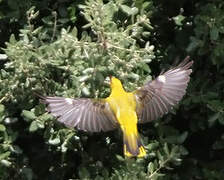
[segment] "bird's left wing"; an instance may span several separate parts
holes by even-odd
[[[70,98],[58,97],[42,96],[38,95],[41,99],[42,103],[47,104],[47,111],[50,112],[53,116],[57,117],[58,121],[64,124],[68,127],[75,127],[78,129],[92,132],[107,131],[111,130],[117,127],[117,124],[116,119],[113,113],[110,108],[109,104],[103,99],[99,99],[80,98],[74,99]]]
[[[160,74],[156,79],[147,83],[142,87],[134,92],[136,98],[137,106],[136,110],[138,117],[140,123],[148,122],[156,119],[160,117],[166,113],[175,105],[180,101],[186,92],[187,85],[190,79],[190,75],[192,71],[190,68],[194,61],[189,61],[189,55],[177,66],[172,68],[164,73]]]

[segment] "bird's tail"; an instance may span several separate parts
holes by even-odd
[[[124,152],[125,156],[130,157],[135,156],[140,157],[144,157],[146,153],[142,143],[141,142],[140,138],[137,133],[128,133],[124,131],[123,134],[124,132]]]

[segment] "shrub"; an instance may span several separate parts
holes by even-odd
[[[121,0],[107,1],[95,0],[79,1],[47,1],[41,2],[37,1],[21,2],[26,4],[24,9],[12,4],[16,2],[2,0],[0,11],[4,20],[8,18],[13,24],[19,22],[18,28],[9,28],[10,37],[6,36],[7,41],[0,56],[0,178],[5,179],[66,179],[200,179],[223,179],[224,175],[221,170],[223,166],[223,108],[223,53],[222,46],[223,22],[222,1],[212,2],[208,1],[190,2],[181,1],[170,3],[161,1],[125,1]],[[155,67],[152,72],[160,71],[158,60],[169,59],[163,64],[171,64],[177,56],[183,56],[187,53],[191,54],[195,60],[193,76],[185,98],[170,114],[159,120],[139,127],[147,152],[147,157],[140,159],[124,159],[122,151],[122,139],[119,130],[105,133],[86,133],[64,127],[45,111],[45,107],[39,101],[33,92],[38,92],[47,95],[54,95],[68,97],[84,97],[95,98],[108,97],[110,89],[104,80],[111,74],[122,80],[126,90],[131,91],[150,79],[151,67]],[[10,12],[20,12],[13,15],[9,16]]]

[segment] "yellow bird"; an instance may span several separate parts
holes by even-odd
[[[132,92],[126,92],[124,89],[120,80],[114,77],[110,77],[110,82],[111,92],[110,96],[104,99],[74,98],[76,99],[60,97],[41,96],[42,102],[48,105],[47,109],[53,116],[57,117],[59,121],[63,123],[68,127],[75,127],[78,129],[91,132],[108,131],[118,127],[120,127],[123,133],[124,149],[124,155],[130,157],[135,156],[140,157],[144,157],[146,153],[138,133],[137,127],[137,123],[145,123],[157,119],[165,114],[175,105],[180,101],[186,92],[187,85],[190,79],[190,75],[192,71],[190,68],[194,61],[189,61],[190,57],[186,57],[179,65],[170,69],[164,73],[162,73],[154,80],[148,82],[139,89]]]

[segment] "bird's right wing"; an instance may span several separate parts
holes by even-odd
[[[177,66],[172,68],[164,73],[160,74],[156,79],[147,83],[142,87],[134,92],[136,98],[137,106],[136,110],[138,115],[139,122],[142,123],[148,122],[156,119],[162,116],[166,113],[175,105],[180,101],[186,92],[187,85],[190,79],[190,75],[192,71],[191,67],[194,61],[189,61],[189,57],[187,57]]]
[[[38,95],[41,99],[42,103],[47,104],[47,111],[51,113],[53,116],[57,117],[58,121],[64,124],[68,127],[75,127],[78,129],[92,132],[107,131],[111,130],[117,127],[117,122],[115,117],[113,113],[110,108],[109,104],[103,99],[102,100],[98,100],[86,98],[80,98],[74,99],[70,98],[58,97],[42,96]]]

